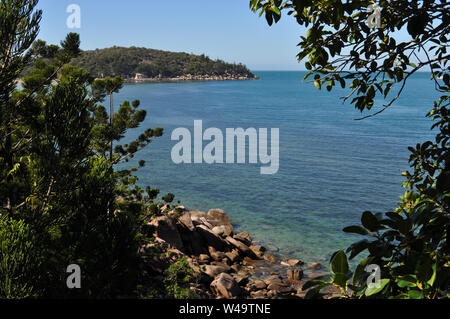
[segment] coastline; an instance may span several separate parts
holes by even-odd
[[[168,78],[164,77],[144,78],[145,77],[139,78],[127,78],[123,80],[127,83],[153,83],[176,82],[192,82],[213,81],[237,81],[254,80],[258,80],[261,78],[255,75],[253,77],[249,76],[237,75],[224,75],[226,76],[220,75],[199,75],[195,76],[191,75],[186,75],[182,76]]]
[[[261,242],[252,238],[247,231],[236,233],[227,213],[221,209],[211,209],[207,212],[194,210],[188,210],[180,206],[168,211],[167,207],[161,207],[162,214],[154,217],[148,222],[154,230],[155,243],[142,247],[141,251],[161,245],[166,247],[165,253],[152,267],[156,265],[155,271],[163,277],[168,266],[181,258],[185,258],[199,280],[190,284],[190,290],[195,298],[208,299],[260,299],[303,298],[307,292],[302,290],[302,286],[309,280],[326,274],[321,264],[317,263],[306,264],[299,259],[287,259],[268,247],[261,246]],[[165,262],[167,267],[162,266]]]

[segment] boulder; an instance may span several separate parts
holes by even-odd
[[[210,251],[210,255],[212,259],[218,262],[222,261],[226,256],[225,253],[218,251]]]
[[[268,286],[264,283],[265,282],[261,280],[257,280],[252,283],[252,288],[253,286],[255,290],[257,290],[266,289],[267,287]]]
[[[189,233],[189,237],[187,241],[189,243],[192,254],[197,255],[203,254],[207,254],[208,250],[206,248],[206,243],[202,235],[195,229],[194,230],[194,231]]]
[[[267,286],[268,285],[273,282],[277,282],[282,280],[282,279],[278,274],[274,274],[270,276],[264,280],[264,282]]]
[[[233,238],[241,241],[247,245],[250,245],[252,241],[250,236],[248,232],[242,232],[233,236]]]
[[[230,267],[234,272],[239,272],[240,268],[241,268],[240,265],[236,264],[232,264]]]
[[[170,219],[166,216],[161,216],[153,219],[149,224],[155,227],[155,237],[159,237],[170,245],[178,249],[183,249],[183,244],[182,240],[175,223],[172,219]]]
[[[218,264],[220,265],[205,265],[201,266],[201,270],[206,274],[212,278],[214,278],[218,275],[225,272],[229,272],[231,269],[228,265],[222,264]]]
[[[303,277],[303,272],[301,269],[297,268],[291,268],[287,270],[287,278],[292,281],[295,282],[296,282],[300,281]]]
[[[225,254],[227,257],[231,262],[231,263],[235,263],[239,258],[239,255],[237,250],[235,249],[230,252],[226,252]]]
[[[199,259],[200,262],[204,263],[208,263],[210,261],[210,257],[208,255],[204,254],[200,254],[198,259]]]
[[[252,291],[250,294],[251,298],[254,299],[268,299],[268,292],[265,290],[260,290],[256,291]]]
[[[196,230],[203,238],[206,242],[208,246],[211,246],[220,251],[227,247],[227,243],[221,238],[214,233],[204,225],[198,225],[197,227],[196,225]]]
[[[317,269],[321,268],[321,264],[317,262],[313,263],[311,263],[307,266],[312,269]]]
[[[262,259],[265,251],[264,247],[258,245],[254,246],[252,245],[248,247],[251,249],[249,250],[253,250],[252,251],[257,257],[261,259],[261,257]]]
[[[205,218],[207,217],[207,213],[206,212],[193,210],[188,212],[190,216],[192,219],[196,218],[205,217]]]
[[[179,224],[180,224],[190,231],[194,231],[195,227],[193,224],[190,214],[187,212],[186,212],[178,218],[178,220]]]
[[[199,218],[199,219],[202,225],[206,226],[207,228],[212,229],[214,227],[206,218],[202,217]]]
[[[265,260],[270,263],[275,263],[276,261],[276,259],[273,253],[267,252],[266,252],[263,257],[264,259]]]
[[[233,277],[235,279],[239,286],[244,286],[248,284],[249,280],[248,275],[244,274],[243,275],[240,271],[238,274],[234,274]]]
[[[230,224],[226,225],[222,225],[213,227],[212,230],[216,235],[223,237],[231,236],[232,235],[234,231],[234,227]]]
[[[224,210],[220,209],[212,209],[208,211],[207,215],[207,219],[210,221],[214,221],[214,224],[218,226],[218,225],[222,225],[231,224],[231,223],[227,215]]]
[[[242,295],[242,290],[234,278],[228,274],[224,273],[220,273],[213,281],[210,286],[213,292],[220,298],[224,298],[229,299],[236,298]]]
[[[288,264],[291,266],[297,267],[298,266],[302,266],[304,263],[301,261],[297,259],[290,259],[289,261],[288,259]]]
[[[293,292],[296,292],[296,289],[295,289],[288,283],[280,279],[273,279],[268,282],[267,289],[271,291],[273,291],[277,293],[285,294]]]
[[[235,247],[244,254],[248,256],[255,257],[256,257],[254,253],[251,251],[249,247],[240,241],[237,240],[229,236],[224,239],[230,244]]]

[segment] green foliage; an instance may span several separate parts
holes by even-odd
[[[230,75],[255,77],[243,64],[230,64],[220,60],[214,61],[204,55],[196,55],[184,53],[177,53],[151,49],[132,47],[128,48],[120,47],[112,47],[105,49],[99,49],[92,51],[84,51],[78,58],[73,61],[73,64],[84,69],[99,78],[108,77],[120,76],[127,79],[134,78],[138,72],[149,78],[156,78],[160,76],[164,78],[170,78],[189,74],[194,75]]]
[[[118,110],[114,110],[113,96],[124,84],[120,77],[98,81],[86,71],[68,63],[81,52],[79,34],[69,33],[60,46],[48,45],[43,41],[35,41],[41,13],[33,11],[38,1],[17,1],[1,1],[0,54],[0,133],[0,297],[11,298],[41,297],[64,298],[109,298],[142,296],[140,287],[148,283],[149,272],[139,249],[149,242],[150,233],[146,230],[146,221],[153,206],[159,211],[163,204],[156,201],[159,190],[149,188],[148,196],[137,185],[136,168],[117,170],[117,165],[134,157],[136,153],[163,133],[162,128],[147,129],[135,140],[121,146],[120,141],[130,128],[138,128],[146,117],[146,112],[140,109],[139,101],[123,102]],[[69,290],[66,285],[66,267],[76,263],[81,267],[82,289]],[[110,99],[110,112],[101,104],[108,95]],[[16,79],[27,73],[20,88],[16,87]],[[145,162],[140,160],[139,167],[145,166]],[[152,291],[144,289],[147,295]]]
[[[185,255],[184,257],[180,258],[175,262],[171,264],[167,271],[166,277],[164,281],[168,298],[183,299],[189,299],[193,297],[192,293],[189,287],[189,283],[192,283],[195,279],[195,274],[190,266]]]
[[[0,215],[0,299],[12,299],[33,297],[37,293],[36,288],[33,284],[36,280],[40,270],[40,257],[35,252],[36,246],[35,237],[29,226],[22,220],[17,221]]]
[[[301,51],[298,55],[299,60],[307,59],[305,66],[309,71],[304,80],[312,76],[314,84],[319,90],[325,85],[329,92],[338,82],[342,88],[349,87],[351,91],[344,99],[353,98],[351,102],[359,110],[370,110],[374,105],[376,96],[386,99],[393,86],[400,85],[398,93],[377,111],[360,119],[371,117],[384,111],[398,99],[411,75],[425,67],[429,67],[436,90],[442,94],[427,116],[434,120],[435,139],[409,148],[411,155],[409,160],[412,171],[403,173],[407,180],[404,184],[407,190],[395,211],[383,214],[363,213],[360,225],[346,227],[343,231],[367,237],[349,246],[350,260],[363,253],[369,256],[359,263],[354,272],[348,271],[347,255],[342,251],[336,252],[331,259],[331,275],[316,279],[305,284],[304,289],[309,289],[307,297],[322,297],[322,290],[330,285],[340,289],[343,297],[374,298],[448,298],[450,277],[450,227],[449,206],[450,202],[449,107],[450,78],[447,65],[449,60],[447,35],[450,31],[449,4],[445,2],[425,1],[378,1],[381,11],[381,28],[372,29],[366,24],[370,14],[367,9],[374,1],[350,1],[250,0],[250,8],[261,15],[265,14],[269,24],[277,22],[285,11],[294,17],[299,24],[310,27],[299,44]],[[366,265],[377,264],[381,270],[380,286],[367,285]],[[408,41],[397,43],[394,32],[406,28],[411,37]],[[421,51],[425,52],[426,58],[418,58]]]

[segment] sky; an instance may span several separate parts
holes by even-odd
[[[129,0],[125,1],[111,0],[40,0],[38,7],[44,11],[39,38],[57,45],[69,31],[80,33],[82,50],[86,50],[115,46],[133,46],[206,55],[214,59],[221,59],[228,62],[236,62],[245,64],[252,70],[303,70],[303,63],[299,64],[296,58],[298,51],[297,45],[300,40],[300,36],[306,32],[304,28],[298,25],[293,18],[287,16],[277,24],[269,27],[264,17],[260,18],[249,9],[249,0],[170,0]],[[65,23],[70,14],[65,11],[70,4],[78,4],[81,9],[81,29],[69,29]]]
[[[297,45],[300,41],[300,36],[306,34],[306,28],[299,25],[293,17],[285,14],[279,22],[270,27],[264,17],[260,17],[249,9],[249,0],[120,0],[39,0],[38,8],[44,10],[39,38],[53,44],[58,44],[70,32],[80,33],[82,50],[87,50],[117,46],[129,47],[133,46],[206,55],[214,59],[219,59],[232,63],[243,63],[253,71],[270,70],[304,70],[304,63],[298,63],[296,56],[299,51]],[[67,8],[74,3],[81,8],[81,29],[70,29],[66,23],[71,13],[67,13]],[[411,38],[403,29],[397,36],[397,40],[405,41]]]

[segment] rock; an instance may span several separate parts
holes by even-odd
[[[215,224],[218,225],[222,225],[231,224],[231,223],[226,213],[221,209],[212,209],[208,211],[207,215],[207,219],[211,221],[215,221]]]
[[[269,293],[265,290],[260,290],[256,291],[252,291],[250,294],[251,298],[254,299],[267,299],[268,297],[267,293]]]
[[[241,267],[237,264],[234,264],[229,267],[235,272],[239,272],[240,268]]]
[[[295,267],[300,266],[302,266],[304,263],[301,261],[297,259],[290,259],[289,261],[288,259],[288,264]]]
[[[218,261],[218,262],[222,260],[226,257],[225,253],[218,251],[213,251],[211,252],[210,250],[210,255],[213,260]]]
[[[190,232],[188,238],[187,237],[187,242],[189,245],[193,255],[207,254],[208,252],[206,248],[206,243],[202,235],[195,228],[194,232]]]
[[[181,258],[181,257],[185,256],[185,254],[179,250],[175,248],[171,248],[166,251],[166,256],[169,257],[170,257],[175,260]]]
[[[237,248],[240,251],[246,255],[249,256],[255,257],[254,253],[250,250],[250,248],[243,243],[229,236],[224,239],[230,244]]]
[[[307,275],[309,279],[314,279],[325,276],[328,274],[326,273],[310,273]]]
[[[196,225],[196,230],[204,239],[208,245],[213,247],[217,250],[222,250],[227,247],[227,243],[222,239],[205,226],[203,225],[198,225],[197,227]]]
[[[307,266],[312,269],[317,269],[321,268],[321,264],[317,262],[315,263],[311,263]]]
[[[257,245],[256,246],[252,245],[250,246],[249,247],[251,251],[259,258],[262,259],[265,251],[265,248],[261,246]]]
[[[195,227],[193,224],[192,220],[189,213],[187,212],[186,212],[178,218],[178,222],[185,227],[190,231],[194,231]]]
[[[226,225],[222,225],[213,227],[212,230],[216,235],[224,237],[230,236],[233,234],[234,230],[233,226],[230,224]]]
[[[255,260],[252,259],[248,257],[244,257],[244,259],[242,263],[245,266],[254,266],[255,264]]]
[[[193,210],[195,211],[190,211],[188,212],[191,218],[191,219],[203,217],[205,218],[207,217],[207,213],[202,211],[197,211]]]
[[[264,280],[263,282],[267,285],[268,285],[273,282],[276,281],[281,281],[282,279],[278,274],[274,274],[265,279]]]
[[[235,263],[239,258],[239,255],[237,251],[235,250],[230,251],[232,252],[226,252],[225,254],[227,257],[231,262],[231,263]]]
[[[274,254],[269,252],[266,252],[263,257],[264,259],[265,260],[270,263],[275,263],[276,261]]]
[[[253,282],[250,286],[252,290],[259,290],[266,289],[267,287],[267,285],[263,282],[265,281],[257,280]]]
[[[166,216],[161,216],[153,219],[149,224],[155,227],[155,237],[159,237],[170,245],[178,249],[183,249],[183,243],[180,235],[174,221],[170,219]]]
[[[278,293],[287,294],[292,292],[296,292],[296,289],[295,289],[289,284],[285,282],[280,280],[281,281],[274,281],[270,283],[267,287],[268,290],[274,291]]]
[[[248,232],[242,232],[233,236],[235,240],[236,239],[239,240],[248,245],[252,242],[251,238]]]
[[[206,274],[212,278],[214,278],[218,275],[222,273],[228,272],[232,269],[228,265],[222,264],[218,265],[205,265],[201,266],[201,270]]]
[[[204,263],[208,263],[210,260],[210,256],[209,256],[205,254],[200,254],[199,257],[199,261]]]
[[[290,283],[286,282],[278,275],[273,275],[264,280],[264,282],[267,286],[267,289],[274,292],[279,293],[285,294],[289,293],[296,292],[296,289],[293,288]]]
[[[280,261],[280,265],[284,267],[290,267],[290,264],[286,262],[282,261],[281,263]]]
[[[243,274],[240,272],[237,274],[233,275],[234,280],[235,279],[239,286],[244,286],[248,284],[249,279],[247,275],[248,274]]]
[[[214,228],[212,227],[214,226],[210,223],[209,223],[207,219],[203,217],[200,217],[199,219],[202,224],[203,225],[210,229]]]
[[[295,282],[296,282],[300,281],[303,277],[303,272],[302,270],[298,268],[294,268],[294,269],[291,268],[287,270],[287,278],[292,281]]]
[[[242,295],[242,291],[235,279],[227,273],[222,273],[216,277],[210,286],[213,292],[219,297],[229,299],[236,298]]]

